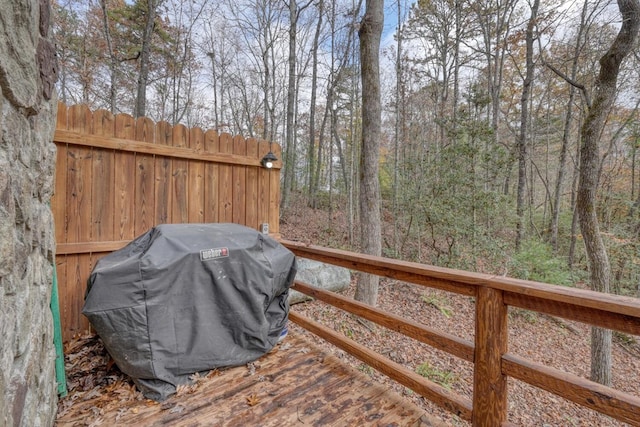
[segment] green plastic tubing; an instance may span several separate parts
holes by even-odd
[[[53,269],[53,285],[51,299],[51,309],[53,317],[54,329],[54,343],[56,351],[56,357],[55,366],[58,394],[63,397],[67,395],[67,388],[64,361],[64,356],[60,318],[57,276],[56,267],[54,262]]]

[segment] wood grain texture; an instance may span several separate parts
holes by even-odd
[[[115,214],[115,151],[108,149],[94,149],[92,160],[92,180],[91,217],[92,241],[110,240],[114,238]],[[105,110],[98,110],[93,113],[92,133],[96,135],[113,137],[115,132],[115,118],[111,113]]]
[[[270,222],[269,211],[269,205],[270,179],[269,181],[270,174],[270,170],[263,168],[259,168],[257,173],[258,179],[258,193],[257,197],[258,223],[261,224]],[[258,156],[261,160],[268,152],[270,147],[268,142],[262,140],[258,142]]]
[[[369,256],[336,249],[323,248],[309,244],[284,240],[279,240],[283,245],[299,256],[356,270],[439,289],[470,296],[475,296],[476,290],[472,284],[458,281],[452,277],[441,273],[441,268],[415,263],[381,257]]]
[[[204,221],[209,223],[218,222],[219,188],[219,167],[217,163],[207,162],[205,165],[204,192]],[[219,144],[218,133],[213,130],[208,130],[204,135],[204,151],[211,154],[219,152]]]
[[[279,234],[279,225],[280,219],[279,215],[280,209],[280,175],[277,166],[280,161],[275,162],[273,168],[268,170],[269,188],[269,205],[268,212],[270,232],[275,234]],[[271,148],[273,152],[278,159],[282,159],[281,146],[272,143]]]
[[[71,243],[63,243],[57,245],[57,254],[60,255],[74,254],[93,253],[98,253],[111,252],[120,249],[132,241],[130,240],[116,240],[112,241],[87,242]]]
[[[188,160],[175,157],[172,161],[172,173],[171,177],[172,183],[171,185],[173,198],[171,206],[172,223],[188,223],[189,219],[188,208],[189,193],[188,182]],[[189,130],[183,125],[178,124],[173,127],[172,142],[172,146],[179,149],[183,149],[188,146]]]
[[[68,145],[61,143],[56,145],[57,152],[56,155],[56,168],[54,189],[54,193],[51,200],[51,204],[55,225],[55,233],[56,243],[63,243],[67,241],[67,231],[69,218],[67,212],[67,189],[68,181],[67,177],[68,167],[67,163],[68,157]],[[58,103],[57,121],[56,125],[58,129],[67,129],[67,118],[68,110],[65,104]]]
[[[258,219],[258,174],[259,168],[247,167],[246,172],[245,201],[245,219],[244,224],[255,229],[259,229],[260,223]],[[246,154],[247,158],[254,158],[258,159],[258,141],[253,138],[246,139]]]
[[[588,407],[617,419],[635,426],[640,426],[640,398],[627,394],[580,377],[527,360],[512,354],[505,354],[502,358],[502,370],[504,374],[528,383],[565,398],[581,405]]]
[[[216,131],[203,132],[200,128],[188,129],[182,125],[172,126],[165,122],[154,123],[146,117],[137,119],[125,114],[113,115],[103,109],[93,112],[83,105],[68,107],[60,102],[54,139],[57,148],[55,186],[52,201],[58,258],[60,300],[64,340],[89,328],[81,313],[87,278],[98,259],[110,251],[117,249],[154,226],[165,223],[236,222],[257,229],[262,222],[268,222],[277,231],[278,211],[268,204],[280,197],[269,193],[280,189],[272,183],[274,174],[279,179],[279,170],[269,172],[266,188],[262,194],[265,216],[261,219],[258,195],[260,175],[263,171],[258,143],[224,134],[221,151],[220,139]],[[282,163],[276,163],[277,170]]]
[[[360,254],[281,239],[280,242],[299,256],[396,279],[466,295],[474,296],[478,286],[483,286],[503,291],[505,304],[533,310],[587,323],[613,328],[636,335],[640,335],[640,299],[579,289],[463,271]]]
[[[89,147],[74,147],[67,151],[68,155],[67,164],[67,208],[70,221],[67,231],[67,241],[81,241],[90,242],[92,234],[91,224],[92,176],[93,171],[92,166],[93,149]],[[86,289],[86,272],[90,271],[91,257],[87,255],[73,255],[67,257],[67,266],[66,283],[59,295],[65,300],[63,312],[67,315],[61,321],[68,329],[65,335],[68,337],[89,330],[88,320],[81,315]],[[88,133],[92,132],[92,113],[85,105],[70,107],[68,111],[68,125],[70,129],[80,132]]]
[[[173,201],[173,197],[171,189],[172,165],[171,157],[155,155],[155,167],[154,171],[155,181],[155,225],[172,222],[171,209]],[[170,146],[172,142],[172,127],[166,122],[158,122],[156,126],[155,140],[157,145],[164,146]]]
[[[112,240],[131,239],[135,237],[134,231],[135,221],[134,199],[135,195],[135,153],[130,152],[116,151],[115,156],[115,207],[114,207],[116,234]],[[131,138],[135,137],[135,122],[131,116],[121,114],[115,117],[115,138]]]
[[[174,148],[165,147],[161,145],[150,144],[141,142],[132,138],[106,138],[93,135],[88,135],[80,131],[56,129],[54,136],[54,140],[61,143],[65,143],[78,146],[105,148],[129,152],[142,153],[179,159],[192,160],[197,160],[227,164],[261,167],[260,159],[250,159],[245,157],[235,156],[230,152],[226,153],[222,152],[217,154],[213,153],[195,152],[189,149],[179,145]],[[280,162],[275,162],[273,169],[277,170],[281,168]],[[163,122],[159,122],[158,125],[171,126]]]
[[[275,427],[301,425],[321,427],[328,426],[362,426],[366,425],[444,427],[445,423],[426,414],[409,400],[402,397],[361,373],[347,366],[335,356],[323,351],[291,331],[284,343],[254,362],[255,374],[251,374],[246,366],[220,369],[220,374],[200,383],[194,392],[171,397],[162,403],[132,400],[121,400],[117,393],[108,388],[96,388],[90,399],[76,401],[70,411],[56,420],[56,424],[61,427],[69,426],[81,419],[87,425],[99,419],[104,425],[185,426],[252,426]],[[252,396],[254,404],[249,406],[248,398]],[[97,405],[102,409],[94,412]]]
[[[188,166],[188,201],[187,210],[189,223],[204,223],[204,207],[205,199],[204,195],[205,179],[205,165],[203,161],[199,160],[190,160]],[[191,128],[189,132],[188,147],[195,153],[200,153],[204,152],[204,132],[199,128]]]
[[[635,314],[622,314],[628,311],[629,306],[625,297],[620,297],[619,303],[623,306],[619,307],[611,300],[603,304],[593,304],[590,298],[579,294],[575,300],[568,300],[563,296],[562,300],[551,300],[547,298],[513,292],[505,292],[505,302],[509,305],[581,322],[623,332],[634,335],[640,335],[640,306]],[[607,295],[597,292],[592,292],[590,297],[597,300],[604,299]],[[630,302],[637,305],[640,300]],[[593,306],[600,306],[603,308],[597,308]]]
[[[233,218],[233,173],[231,165],[219,165],[219,178],[218,182],[219,186],[218,196],[219,194],[218,205],[219,209],[218,214],[218,218],[219,222],[224,223],[232,222]],[[219,147],[220,153],[224,153],[228,154],[232,153],[232,136],[226,133],[224,133],[219,136]]]
[[[472,404],[468,399],[464,398],[437,384],[430,381],[400,365],[347,338],[331,329],[292,311],[288,314],[290,320],[345,351],[382,373],[463,419],[468,420],[472,419]]]
[[[484,426],[497,426],[506,421],[507,411],[507,376],[501,371],[501,364],[502,356],[506,353],[508,341],[507,316],[507,307],[504,303],[502,296],[502,291],[486,287],[480,286],[476,299],[475,346],[473,405],[473,414],[472,425],[477,427]]]
[[[292,289],[303,293],[319,300],[395,331],[470,362],[474,362],[474,345],[470,342],[457,337],[437,330],[424,325],[381,310],[360,302],[342,296],[336,293],[323,290],[297,280]]]
[[[135,193],[134,204],[136,214],[134,220],[134,231],[136,236],[142,234],[155,225],[155,161],[154,156],[144,153],[136,153],[135,182]],[[150,143],[155,143],[155,123],[147,118],[137,118],[135,126],[135,138],[140,141]]]
[[[246,224],[246,195],[246,166],[233,165],[232,170],[232,222],[238,224]],[[247,145],[245,139],[240,136],[234,136],[232,143],[232,154],[242,157],[247,157]]]

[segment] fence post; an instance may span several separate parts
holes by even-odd
[[[507,377],[501,373],[501,357],[507,350],[508,339],[507,318],[507,307],[504,303],[502,291],[480,285],[477,290],[476,307],[474,381],[472,426],[477,427],[488,427],[499,426],[506,421],[507,409]]]

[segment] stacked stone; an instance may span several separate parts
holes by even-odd
[[[49,204],[53,189],[55,158],[55,146],[52,141],[57,104],[54,94],[56,75],[55,53],[50,38],[49,20],[50,10],[49,0],[0,0],[0,425],[13,426],[51,426],[55,418],[57,395],[54,362],[53,325],[50,304],[55,245],[53,220]]]

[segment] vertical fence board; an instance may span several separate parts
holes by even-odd
[[[232,222],[232,205],[233,201],[232,184],[232,166],[220,164],[219,169],[219,216],[218,220],[222,223]],[[226,133],[222,133],[219,138],[219,147],[220,153],[232,153],[232,136]]]
[[[92,162],[92,197],[91,201],[92,233],[92,241],[103,241],[114,240],[114,216],[115,199],[114,184],[115,182],[114,171],[115,166],[114,159],[115,154],[113,150],[105,149],[94,149]],[[110,112],[103,110],[98,110],[93,113],[93,134],[104,136],[114,136],[114,117]]]
[[[196,160],[189,162],[188,175],[188,186],[189,190],[188,195],[188,222],[193,223],[200,223],[204,222],[204,174],[204,162]],[[198,153],[204,152],[204,134],[202,129],[196,127],[191,129],[189,133],[189,148]]]
[[[232,173],[233,196],[232,223],[245,224],[246,222],[246,170],[246,166],[234,165]],[[235,136],[233,139],[233,145],[232,150],[234,155],[246,156],[247,152],[247,147],[245,139],[241,136]]]
[[[71,290],[69,284],[67,272],[68,261],[69,255],[56,255],[56,272],[58,288],[59,304],[60,319],[62,331],[62,339],[64,343],[72,339],[72,325],[70,320],[72,315],[70,314],[71,306],[70,301],[72,297],[70,294]]]
[[[68,186],[67,199],[69,222],[67,242],[91,241],[91,196],[92,184],[91,180],[92,168],[92,148],[74,146],[68,149]],[[65,290],[64,305],[63,312],[68,316],[65,320],[70,327],[69,333],[74,336],[88,329],[88,323],[81,315],[86,279],[90,270],[90,256],[85,255],[68,255],[67,260],[67,271],[66,278],[68,286]],[[92,121],[92,114],[85,105],[69,107],[68,126],[70,130],[85,133],[90,133]]]
[[[136,214],[134,224],[135,235],[137,236],[144,233],[154,225],[155,209],[155,174],[154,169],[155,165],[154,156],[145,154],[136,154],[135,181],[136,194],[134,206]],[[155,124],[148,118],[139,118],[136,120],[135,133],[135,139],[138,141],[154,143],[155,137]]]
[[[77,218],[67,227],[68,237],[71,241],[89,241],[91,236],[91,194],[92,184],[91,180],[92,168],[92,147],[70,146],[68,150],[68,186],[67,201],[70,218]],[[75,131],[83,133],[90,133],[92,118],[91,113],[86,106],[74,106],[69,109],[69,129]]]
[[[252,228],[259,228],[258,215],[258,168],[252,167],[247,167],[246,172],[245,207],[245,224]],[[245,154],[250,158],[258,158],[258,142],[253,138],[249,138],[246,142],[247,153]]]
[[[57,243],[67,243],[67,238],[68,219],[66,198],[67,196],[67,186],[68,182],[67,177],[68,144],[57,144],[55,183],[54,192],[51,203],[55,224],[55,237]],[[65,104],[59,102],[58,106],[57,121],[56,128],[66,130],[67,128],[67,108]]]
[[[135,153],[119,151],[115,157],[115,197],[116,231],[115,240],[127,240],[135,238],[134,229],[134,218],[135,214],[133,201],[135,196],[135,178],[134,174],[135,166]],[[116,138],[120,138],[133,139],[135,135],[135,122],[131,116],[121,114],[116,116],[115,121],[115,134]]]
[[[269,206],[270,180],[271,170],[260,168],[258,171],[258,198],[257,202],[258,218],[259,223],[269,223],[270,229],[273,225],[270,223],[269,212]],[[260,141],[258,145],[258,151],[260,159],[266,155],[270,149],[269,144],[265,141]]]
[[[171,211],[170,207],[173,201],[171,185],[172,167],[172,162],[170,158],[165,156],[156,156],[155,163],[155,224],[171,223]],[[172,138],[173,128],[166,122],[160,122],[156,124],[156,131],[155,136],[157,144],[168,145],[172,144]]]
[[[94,148],[92,157],[91,220],[91,241],[107,241],[114,240],[115,226],[115,156],[114,150]],[[93,113],[91,131],[95,135],[113,137],[115,132],[115,118],[111,113],[105,110],[98,110]],[[82,261],[79,279],[86,288],[86,280],[97,260],[105,254],[99,253],[81,254]],[[87,321],[82,316],[78,326],[80,330],[87,330],[89,326]]]
[[[188,161],[180,159],[173,159],[172,184],[173,191],[172,216],[172,223],[187,223],[189,218],[188,213],[188,189],[187,185],[188,165]],[[184,125],[178,124],[173,127],[173,131],[172,146],[179,147],[185,148],[188,144],[188,130]]]
[[[204,199],[204,221],[210,223],[218,222],[219,190],[219,167],[217,163],[210,163],[208,162],[205,167]],[[218,133],[213,130],[209,130],[204,135],[204,149],[206,153],[219,153],[219,146]]]
[[[279,190],[280,184],[280,173],[275,170],[269,170],[269,177],[270,181],[269,188],[269,214],[270,232],[272,233],[279,234],[279,212],[280,194]],[[272,147],[273,152],[278,159],[282,159],[282,155],[280,146],[274,144]]]

